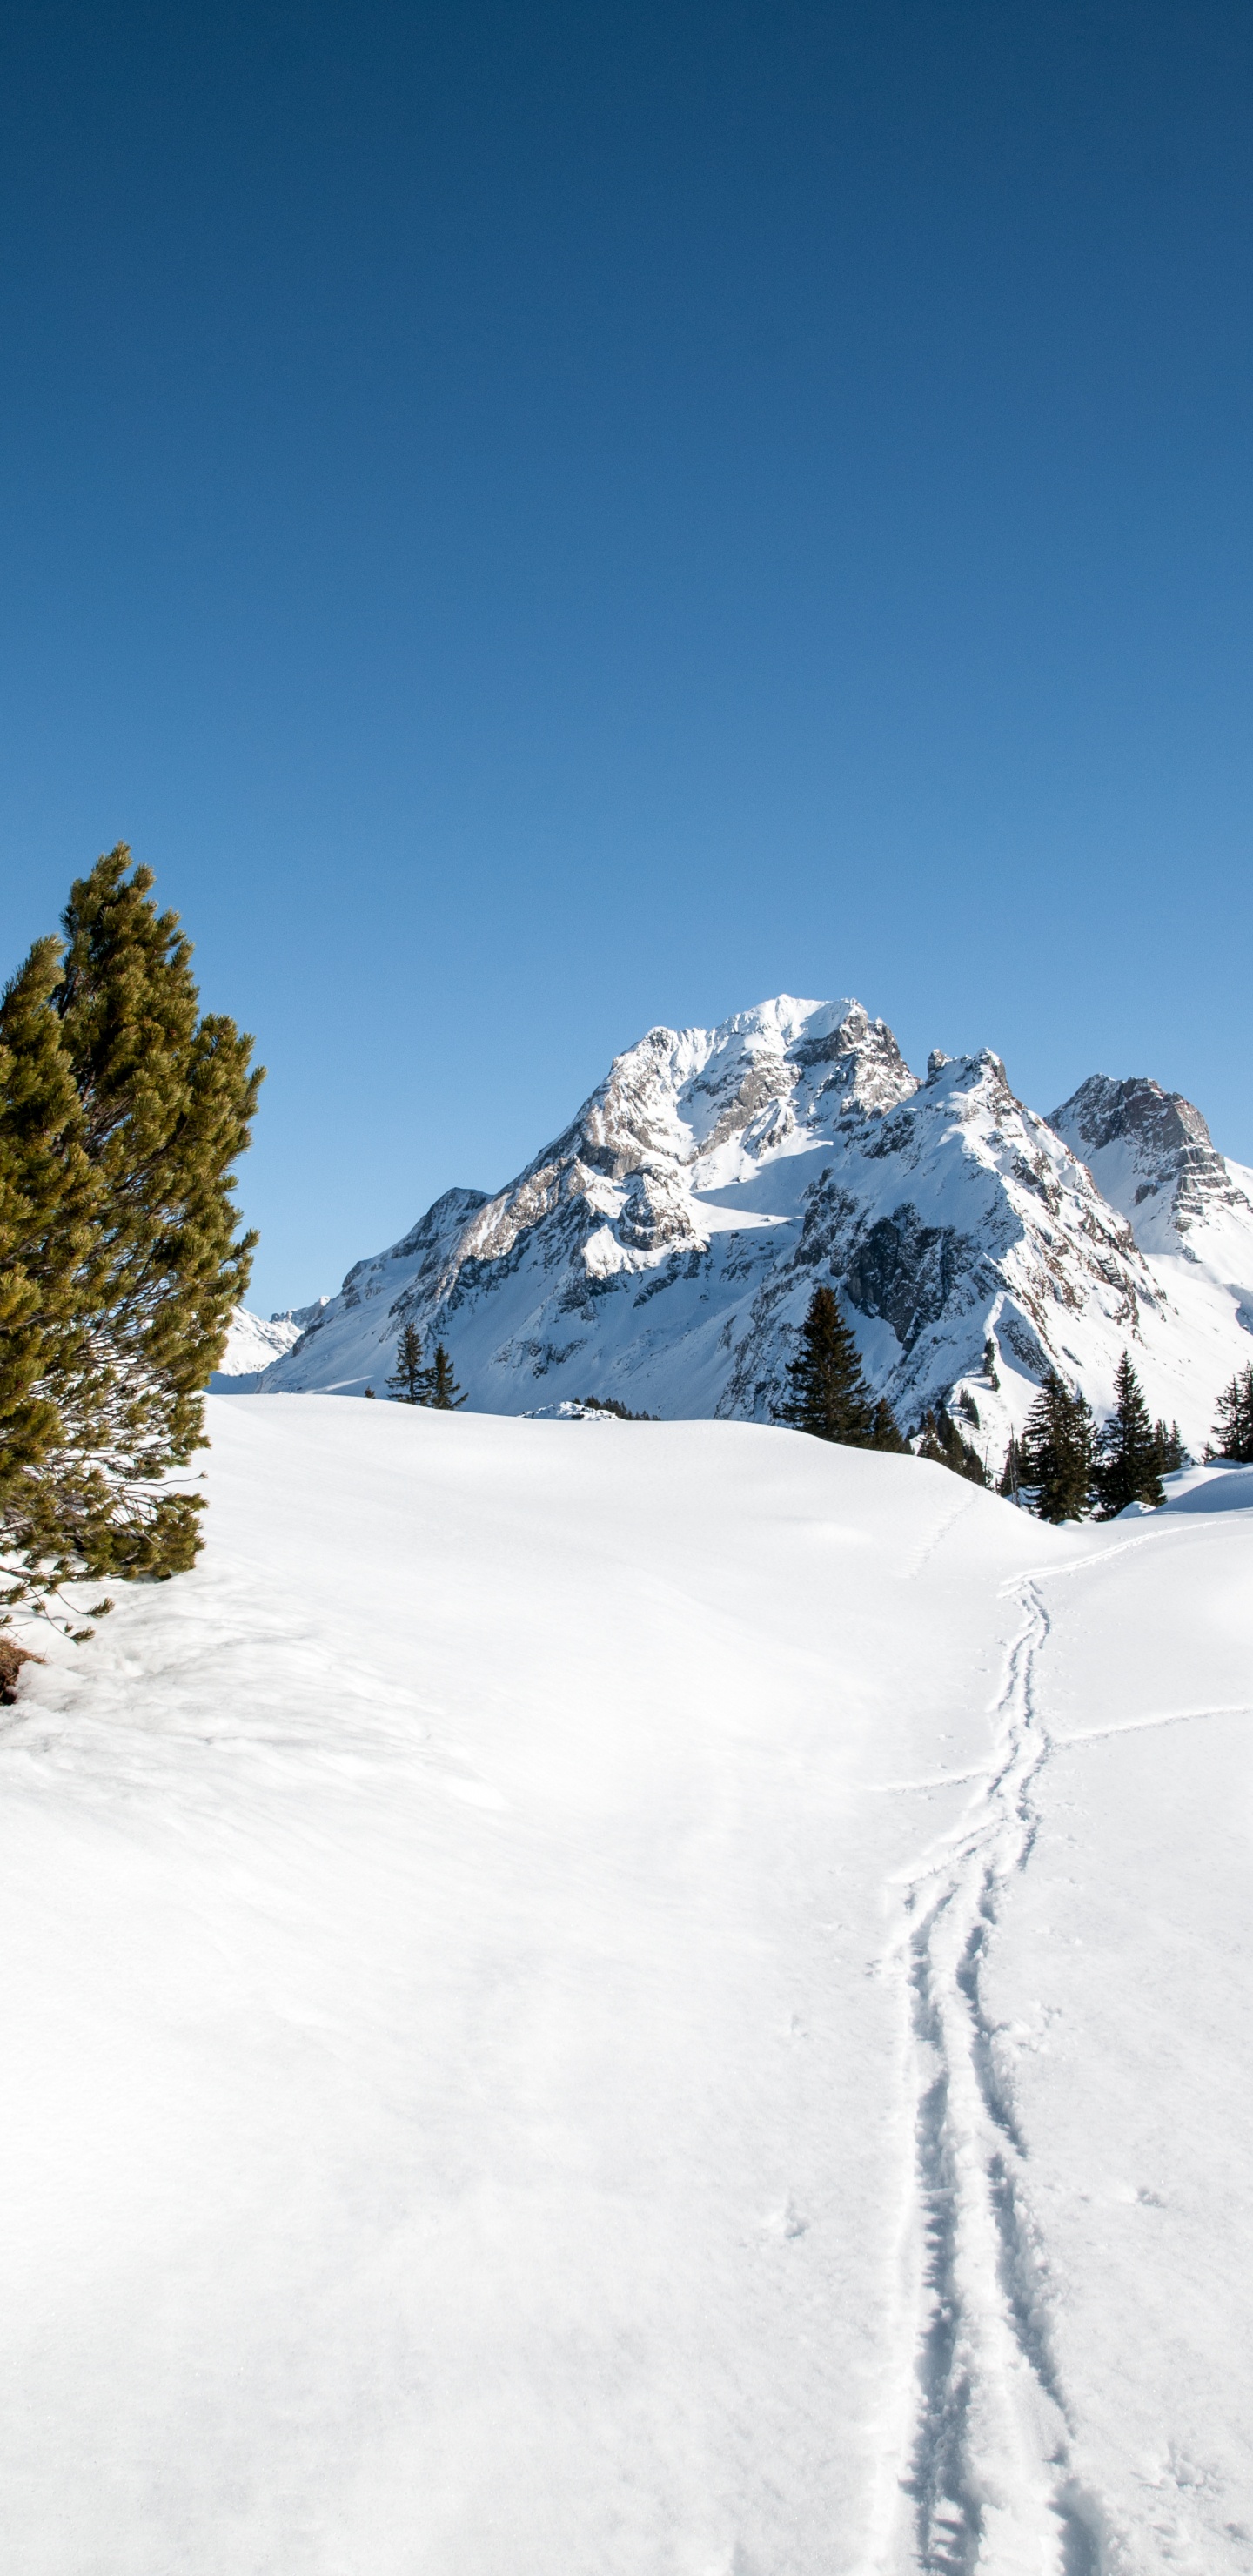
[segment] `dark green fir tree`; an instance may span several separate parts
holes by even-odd
[[[450,1355],[442,1343],[438,1343],[430,1371],[425,1401],[432,1409],[445,1410],[457,1409],[467,1401],[456,1380]]]
[[[800,1350],[787,1372],[792,1393],[775,1411],[775,1419],[825,1440],[861,1447],[875,1446],[876,1407],[862,1372],[855,1339],[843,1317],[834,1291],[826,1285],[815,1288],[801,1329]]]
[[[1021,1484],[1039,1517],[1054,1524],[1085,1517],[1092,1500],[1095,1432],[1091,1411],[1079,1390],[1070,1390],[1056,1372],[1050,1371],[1043,1381],[1027,1419],[1020,1448]]]
[[[1253,1362],[1234,1377],[1220,1397],[1209,1456],[1244,1464],[1253,1463]]]
[[[868,1445],[876,1450],[893,1454],[909,1454],[909,1445],[900,1430],[891,1407],[885,1398],[879,1398],[875,1403],[871,1437]]]
[[[1164,1419],[1159,1419],[1154,1426],[1159,1472],[1163,1476],[1177,1472],[1193,1463],[1183,1441],[1177,1421],[1167,1424]]]
[[[941,1405],[926,1414],[916,1454],[948,1468],[975,1484],[986,1485],[988,1479],[982,1459],[971,1443],[967,1441],[945,1406]]]
[[[1111,1520],[1136,1501],[1157,1507],[1164,1501],[1158,1439],[1129,1353],[1124,1351],[1115,1375],[1115,1409],[1097,1439],[1093,1478],[1100,1520]]]
[[[397,1346],[395,1372],[387,1377],[385,1383],[393,1391],[397,1401],[417,1406],[429,1403],[428,1373],[424,1365],[421,1337],[415,1324],[409,1319],[404,1325]]]

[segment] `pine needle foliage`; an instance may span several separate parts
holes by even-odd
[[[1177,1472],[1193,1463],[1184,1443],[1177,1420],[1168,1425],[1164,1419],[1159,1418],[1153,1427],[1158,1459],[1159,1472],[1163,1476]]]
[[[1079,1390],[1071,1390],[1055,1371],[1049,1371],[1042,1383],[1027,1419],[1019,1449],[1019,1477],[1038,1517],[1055,1524],[1087,1516],[1093,1493],[1095,1428],[1089,1406]]]
[[[1210,1455],[1243,1464],[1253,1463],[1253,1362],[1232,1379],[1219,1398]]]
[[[201,1498],[166,1481],[203,1441],[203,1387],[224,1345],[231,1312],[246,1288],[255,1235],[237,1235],[232,1165],[248,1143],[261,1072],[248,1069],[252,1042],[222,1015],[200,1016],[188,945],[173,913],[158,914],[148,895],[154,879],[121,844],[72,887],[60,940],[38,940],[0,1002],[0,1541],[15,1598],[46,1594],[68,1579],[113,1574],[162,1580],[193,1563]]]
[[[442,1342],[437,1344],[430,1366],[424,1363],[422,1341],[417,1327],[411,1319],[405,1322],[397,1345],[396,1370],[385,1380],[397,1401],[429,1409],[456,1410],[467,1400],[456,1380],[450,1355]]]
[[[97,1193],[85,1147],[81,1107],[53,1003],[60,976],[60,944],[48,936],[38,941],[0,999],[0,1536],[10,1577],[20,1578],[45,1557],[58,1566],[68,1555],[62,1540],[74,1455],[91,1432],[92,1368],[85,1302]]]
[[[450,1355],[442,1342],[437,1344],[429,1375],[426,1402],[433,1410],[456,1410],[468,1400],[456,1380]]]
[[[834,1291],[826,1285],[815,1288],[801,1331],[800,1351],[787,1370],[792,1393],[775,1411],[775,1419],[825,1440],[861,1447],[876,1446],[876,1406],[863,1376],[855,1339],[843,1317]]]
[[[1097,1500],[1097,1518],[1110,1521],[1136,1501],[1158,1508],[1165,1499],[1161,1479],[1161,1454],[1158,1432],[1154,1429],[1130,1355],[1124,1351],[1115,1376],[1115,1410],[1097,1438],[1093,1479]]]
[[[424,1364],[421,1337],[415,1324],[409,1319],[404,1325],[397,1346],[395,1371],[385,1381],[398,1401],[413,1405],[423,1405],[428,1402],[427,1383],[428,1374]]]
[[[982,1457],[965,1437],[945,1406],[941,1405],[926,1414],[916,1454],[944,1466],[975,1484],[986,1486],[988,1480]]]
[[[868,1445],[876,1450],[893,1454],[909,1454],[909,1444],[901,1432],[891,1407],[885,1398],[879,1398],[875,1403],[871,1437]]]

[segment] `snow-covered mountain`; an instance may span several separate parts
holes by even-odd
[[[258,1377],[278,1359],[293,1348],[330,1301],[322,1298],[305,1307],[274,1314],[267,1322],[239,1304],[234,1310],[221,1365],[209,1383],[213,1392],[254,1392]]]
[[[262,1379],[265,1391],[383,1392],[403,1322],[446,1341],[473,1408],[514,1414],[590,1394],[668,1417],[770,1418],[813,1285],[828,1279],[842,1288],[870,1379],[908,1425],[959,1387],[973,1395],[991,1459],[1024,1417],[1042,1369],[1053,1364],[1106,1409],[1120,1352],[1131,1346],[1151,1405],[1200,1445],[1210,1428],[1216,1391],[1249,1356],[1253,1316],[1253,1177],[1216,1154],[1199,1111],[1150,1082],[1093,1078],[1048,1122],[1015,1098],[998,1055],[931,1056],[923,1081],[907,1068],[891,1030],[854,1000],[820,1003],[779,996],[708,1031],[656,1029],[620,1056],[568,1128],[498,1195],[450,1190],[399,1243],[359,1263]],[[995,1345],[997,1386],[983,1372],[987,1341]]]

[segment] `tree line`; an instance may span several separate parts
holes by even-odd
[[[1100,1429],[1082,1392],[1051,1370],[1040,1384],[1021,1437],[1012,1434],[998,1491],[1051,1523],[1094,1516],[1108,1521],[1137,1501],[1157,1508],[1164,1500],[1163,1477],[1189,1463],[1177,1425],[1151,1419],[1130,1354],[1124,1351],[1115,1376],[1113,1412]],[[787,1370],[789,1392],[774,1410],[774,1419],[831,1442],[925,1457],[982,1486],[992,1483],[986,1465],[955,1414],[942,1404],[928,1411],[911,1441],[905,1438],[886,1399],[874,1397],[865,1379],[855,1339],[832,1287],[815,1288],[800,1331],[798,1354]],[[1221,1397],[1209,1457],[1253,1463],[1253,1362],[1234,1378]],[[962,1420],[978,1431],[979,1415],[973,1396],[965,1389],[956,1401]],[[995,1345],[989,1340],[984,1353],[985,1373],[996,1388]]]
[[[203,1387],[222,1354],[232,1309],[245,1292],[256,1235],[237,1231],[232,1165],[247,1146],[262,1072],[250,1064],[252,1041],[222,1014],[203,1014],[177,914],[155,910],[152,876],[121,843],[72,886],[58,935],[39,937],[0,997],[0,1563],[7,1617],[18,1600],[40,1605],[67,1580],[108,1576],[162,1579],[192,1565],[202,1496],[169,1480],[203,1442]]]
[[[1162,1478],[1188,1462],[1177,1425],[1151,1419],[1130,1354],[1124,1351],[1115,1375],[1113,1412],[1099,1431],[1085,1397],[1052,1370],[1043,1378],[1020,1439],[1012,1435],[998,1490],[1008,1498],[1028,1504],[1041,1519],[1057,1524],[1093,1515],[1102,1520],[1114,1519],[1133,1502],[1156,1508],[1165,1500]]]

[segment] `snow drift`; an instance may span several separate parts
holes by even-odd
[[[88,1648],[55,1643],[5,1718],[3,2279],[7,2563],[39,2576],[873,2576],[923,2570],[1233,2576],[1249,2567],[1247,1900],[1253,1512],[1174,1510],[1096,1530],[1050,1532],[939,1469],[745,1424],[516,1421],[311,1399],[213,1401],[207,1553],[192,1576],[127,1592]]]

